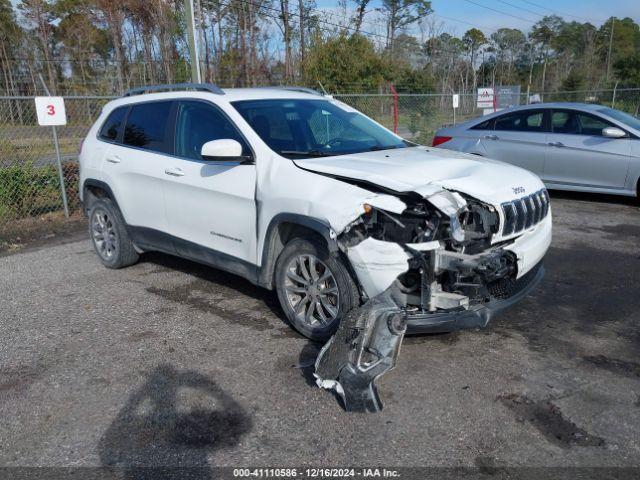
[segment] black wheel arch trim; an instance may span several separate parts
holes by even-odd
[[[83,211],[88,217],[89,213],[86,196],[89,187],[95,187],[101,189],[106,192],[108,197],[113,203],[115,207],[118,211],[124,222],[124,227],[129,235],[133,240],[135,245],[139,248],[134,238],[131,226],[127,222],[118,203],[116,196],[110,186],[105,182],[91,178],[86,178],[82,187],[82,201]]]
[[[326,221],[317,218],[295,213],[282,212],[276,215],[272,218],[266,230],[261,256],[262,260],[258,275],[258,283],[267,288],[272,289],[276,262],[281,250],[276,251],[277,244],[275,237],[278,226],[284,223],[288,223],[301,226],[314,231],[324,238],[331,253],[338,253],[338,244],[330,224]]]
[[[110,186],[105,182],[95,179],[91,178],[87,178],[84,182],[82,188],[82,202],[85,209],[87,208],[86,201],[86,195],[89,187],[94,187],[99,188],[105,191],[113,202],[122,215],[122,211],[119,206],[116,198]]]

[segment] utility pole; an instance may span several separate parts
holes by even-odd
[[[609,82],[610,70],[611,59],[612,43],[614,28],[615,22],[615,17],[611,17],[611,23],[610,36],[608,50],[607,58],[606,79],[606,83],[608,83]]]
[[[188,34],[188,38],[189,54],[191,62],[191,72],[192,82],[197,83],[201,83],[201,77],[199,57],[197,49],[197,45],[195,33],[195,24],[193,0],[185,0],[185,9]]]
[[[304,6],[304,0],[299,0],[299,8],[300,30],[300,43],[301,63],[300,72],[304,78],[305,64],[305,50],[306,46],[305,41],[305,22],[304,15],[305,11]]]

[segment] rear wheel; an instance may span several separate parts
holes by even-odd
[[[324,245],[314,239],[304,239],[298,238],[287,244],[278,259],[276,267],[276,288],[281,305],[290,323],[303,335],[313,340],[326,340],[334,333],[342,317],[359,303],[357,288],[346,267],[340,258],[332,255]]]
[[[89,230],[94,249],[101,261],[106,267],[115,269],[125,267],[136,263],[139,257],[130,238],[126,229],[124,220],[118,209],[109,198],[100,198],[92,204],[89,214]]]

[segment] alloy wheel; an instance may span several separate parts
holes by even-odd
[[[116,253],[117,249],[117,236],[115,227],[109,213],[103,209],[99,208],[94,211],[91,224],[92,226],[92,235],[95,246],[98,253],[103,259],[108,261],[112,259]]]
[[[336,279],[326,264],[312,254],[302,254],[292,258],[286,268],[285,285],[286,297],[297,319],[312,327],[329,325],[337,318],[339,307],[339,293]]]

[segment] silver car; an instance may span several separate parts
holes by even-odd
[[[599,105],[572,103],[547,103],[516,107],[494,113],[454,126],[443,128],[437,131],[433,140],[433,146],[484,156],[516,165],[536,173],[550,189],[606,193],[640,197],[640,120],[624,112]]]

